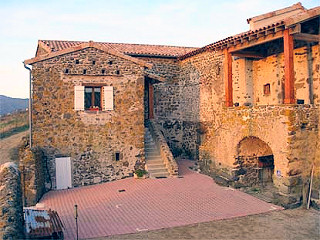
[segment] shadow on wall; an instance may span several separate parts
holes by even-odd
[[[154,97],[155,115],[157,122],[161,127],[161,129],[172,152],[175,157],[180,155],[192,159],[197,159],[199,152],[200,137],[198,129],[200,118],[200,72],[190,62],[182,68],[185,70],[180,72],[179,80],[174,78],[172,81],[163,83],[155,84],[155,93]]]

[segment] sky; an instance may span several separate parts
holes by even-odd
[[[295,4],[298,0],[166,0],[39,0],[0,0],[0,91],[0,95],[21,98],[28,98],[29,92],[29,73],[23,66],[23,61],[34,57],[38,40],[70,40],[125,43],[155,44],[181,46],[201,47],[214,42],[249,29],[246,19]],[[318,0],[301,0],[302,5],[309,9],[320,5]]]

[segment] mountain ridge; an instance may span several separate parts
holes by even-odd
[[[19,110],[24,110],[29,107],[28,106],[29,99],[28,98],[22,99],[24,98],[14,98],[3,95],[0,95],[0,115],[4,115],[10,113],[12,113]]]

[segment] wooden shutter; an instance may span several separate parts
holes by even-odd
[[[74,105],[75,110],[84,110],[84,86],[75,86],[74,89],[75,100]]]
[[[113,96],[113,87],[111,86],[105,86],[103,87],[104,103],[104,110],[112,110],[114,109]]]

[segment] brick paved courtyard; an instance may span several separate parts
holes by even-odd
[[[187,168],[193,163],[185,160],[180,162],[181,178],[153,179],[147,179],[143,180],[130,178],[108,183],[65,190],[53,191],[46,194],[40,201],[46,208],[50,208],[58,212],[65,226],[65,239],[75,239],[75,223],[73,215],[74,204],[79,205],[79,238],[92,238],[166,228],[216,220],[226,219],[278,210],[283,208],[262,201],[244,193],[233,189],[219,186],[209,177],[192,171]]]

